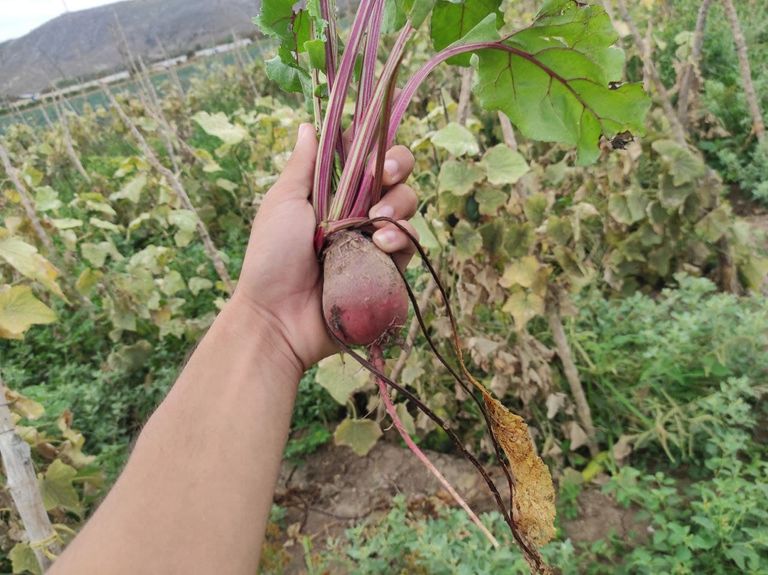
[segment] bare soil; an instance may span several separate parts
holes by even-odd
[[[382,441],[365,457],[359,457],[347,448],[329,445],[309,456],[300,464],[284,463],[274,501],[286,510],[285,529],[273,535],[272,545],[281,548],[288,560],[287,574],[305,574],[302,539],[309,536],[314,550],[321,549],[328,537],[340,536],[346,528],[366,519],[374,520],[388,512],[394,495],[403,494],[411,506],[428,508],[435,497],[448,504],[454,504],[450,497],[406,448]],[[646,525],[639,521],[634,510],[623,509],[596,488],[587,488],[579,497],[580,518],[563,523],[565,534],[575,542],[591,542],[613,535],[638,543],[648,536]],[[476,511],[483,512],[495,509],[494,503],[481,478],[472,465],[461,457],[429,452],[429,457]],[[490,472],[499,487],[504,484],[503,474],[497,469]]]

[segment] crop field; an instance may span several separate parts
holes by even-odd
[[[719,574],[768,572],[768,283],[768,33],[768,6],[757,0],[620,0],[587,8],[616,35],[588,34],[586,54],[622,47],[621,80],[582,106],[586,111],[620,107],[621,130],[593,138],[528,107],[488,109],[506,72],[484,50],[457,66],[441,65],[416,90],[394,140],[412,150],[416,164],[408,182],[419,198],[412,224],[427,259],[415,256],[403,271],[416,300],[400,331],[373,362],[407,393],[393,392],[346,353],[329,356],[307,370],[301,381],[261,559],[261,574],[528,574],[536,560],[520,549],[516,526],[543,561],[563,574]],[[275,33],[262,44],[151,77],[138,68],[130,82],[47,105],[47,121],[37,109],[0,116],[0,381],[8,404],[0,414],[0,434],[14,432],[30,447],[36,480],[55,537],[48,562],[77,534],[119,476],[145,423],[163,399],[237,284],[254,218],[293,150],[300,124],[315,121],[316,68],[298,69],[274,56],[284,38]],[[380,92],[383,111],[434,52],[455,42],[435,32],[435,19],[477,2],[506,23],[501,31],[551,26],[539,9],[564,2],[438,1],[431,16],[411,34],[398,76]],[[0,573],[42,573],[39,548],[33,548],[12,500],[5,466],[0,468]],[[522,497],[554,489],[553,520],[544,512],[529,526],[501,510],[464,452],[471,452],[505,490],[506,458]],[[478,515],[496,546],[413,453],[423,451]],[[531,445],[523,458],[514,459],[500,430],[517,416],[518,445]],[[540,460],[551,477],[528,488],[522,468]],[[378,56],[382,76],[398,34],[383,35]],[[367,125],[348,100],[342,130]],[[360,157],[385,139],[375,128]],[[328,172],[328,183],[343,189],[341,174]],[[452,317],[426,261],[437,271]],[[350,20],[338,30],[346,43],[354,26]],[[734,6],[740,28],[736,35],[728,8]],[[417,403],[449,424],[443,429]],[[547,90],[551,109],[564,103]],[[608,68],[616,57],[594,56]],[[311,44],[301,58],[314,63]],[[270,35],[269,13],[259,23]]]

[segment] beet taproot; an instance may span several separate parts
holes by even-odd
[[[332,235],[324,252],[323,267],[323,312],[328,326],[335,336],[348,345],[367,345],[392,339],[404,325],[408,316],[408,294],[401,277],[391,258],[377,247],[369,238],[358,232],[340,231]]]

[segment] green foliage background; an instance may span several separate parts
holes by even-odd
[[[415,223],[427,249],[451,287],[475,375],[532,423],[539,448],[560,485],[561,522],[579,514],[579,492],[596,487],[645,516],[653,535],[640,541],[603,540],[587,545],[568,541],[564,528],[544,553],[566,573],[758,573],[767,570],[765,441],[768,302],[761,291],[765,274],[764,243],[758,229],[735,215],[728,198],[734,195],[753,212],[768,196],[768,154],[752,138],[730,34],[716,2],[707,27],[698,96],[692,107],[691,147],[675,143],[657,106],[647,118],[644,137],[615,152],[604,141],[596,165],[581,168],[571,147],[519,138],[517,151],[505,146],[495,117],[474,106],[465,127],[456,122],[458,91],[455,72],[447,68],[430,79],[417,96],[398,138],[416,152],[417,166],[412,182],[422,202]],[[166,182],[144,158],[113,110],[87,104],[67,118],[76,150],[93,182],[85,182],[67,158],[63,128],[9,123],[3,138],[61,258],[58,276],[34,259],[35,274],[24,274],[5,259],[0,263],[0,284],[27,287],[59,316],[56,323],[32,326],[22,341],[2,340],[0,358],[4,382],[45,409],[16,402],[15,409],[41,475],[67,496],[49,503],[53,522],[76,529],[118,473],[141,426],[171,386],[189,353],[227,296],[185,211]],[[170,158],[165,132],[136,94],[122,94],[120,102],[166,167],[178,162],[180,178],[235,278],[240,267],[253,214],[286,159],[297,124],[308,119],[299,96],[283,95],[268,79],[260,61],[245,66],[212,66],[191,81],[183,98],[170,84],[161,84],[161,109],[176,133]],[[496,573],[500,565],[524,573],[524,564],[509,545],[492,553],[459,512],[442,508],[432,520],[398,502],[384,519],[359,525],[324,549],[307,546],[306,562],[317,573],[339,561],[361,573]],[[376,413],[371,384],[327,362],[303,378],[286,456],[297,461],[330,441],[338,424]],[[419,337],[400,377],[439,413],[452,419],[471,448],[490,458],[477,412],[466,406]],[[632,8],[638,23],[653,23],[654,57],[666,86],[675,86],[699,2],[683,0],[674,3],[644,2]],[[546,317],[547,306],[555,296],[561,301],[566,332],[592,410],[600,453],[593,457],[586,448]],[[738,1],[761,105],[768,110],[768,11],[760,2]],[[7,174],[0,171],[0,205],[4,234],[37,245]],[[23,572],[28,556],[10,554],[19,541],[15,515],[4,504],[0,517],[0,571]],[[402,404],[422,445],[448,451],[446,438],[410,406]],[[445,343],[449,334],[438,299],[432,298],[425,312],[434,332]],[[743,293],[722,293],[725,245]],[[629,79],[642,80],[638,54],[626,37]],[[536,5],[502,6],[510,18],[528,22]],[[429,38],[422,36],[406,65],[412,70],[428,52]],[[423,269],[414,264],[407,274],[418,289],[429,283]],[[51,280],[62,287],[69,303],[50,290]],[[333,387],[342,376],[347,378],[344,393]]]

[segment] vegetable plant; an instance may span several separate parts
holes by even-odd
[[[639,84],[622,84],[623,53],[613,45],[618,38],[604,9],[574,0],[546,0],[531,25],[516,29],[504,20],[500,0],[361,0],[342,42],[334,0],[308,0],[302,9],[292,0],[264,0],[256,24],[279,43],[277,55],[267,63],[267,74],[284,89],[305,94],[320,135],[311,201],[317,220],[315,247],[324,270],[323,309],[329,332],[342,348],[376,375],[384,405],[407,444],[440,479],[439,474],[410,439],[389,400],[387,384],[405,396],[443,428],[483,475],[505,520],[534,571],[547,571],[536,547],[553,536],[554,493],[548,471],[534,451],[524,422],[499,403],[482,384],[475,381],[463,362],[457,325],[448,305],[447,290],[439,288],[454,331],[455,367],[439,354],[419,316],[423,330],[435,354],[482,411],[499,461],[509,460],[503,467],[512,497],[508,506],[481,463],[469,453],[449,426],[413,394],[384,375],[382,348],[395,339],[407,318],[408,299],[415,299],[400,270],[370,242],[369,227],[380,220],[400,225],[388,218],[368,218],[369,209],[380,200],[384,153],[394,142],[400,122],[420,85],[438,65],[473,66],[478,71],[474,92],[485,110],[504,112],[525,137],[576,147],[578,164],[588,164],[599,157],[601,141],[621,134],[623,140],[641,131],[649,101]],[[428,21],[435,53],[398,89],[398,77],[413,39]],[[352,118],[345,117],[348,100],[354,99]],[[350,346],[367,346],[367,359]],[[431,263],[424,261],[439,282]]]

